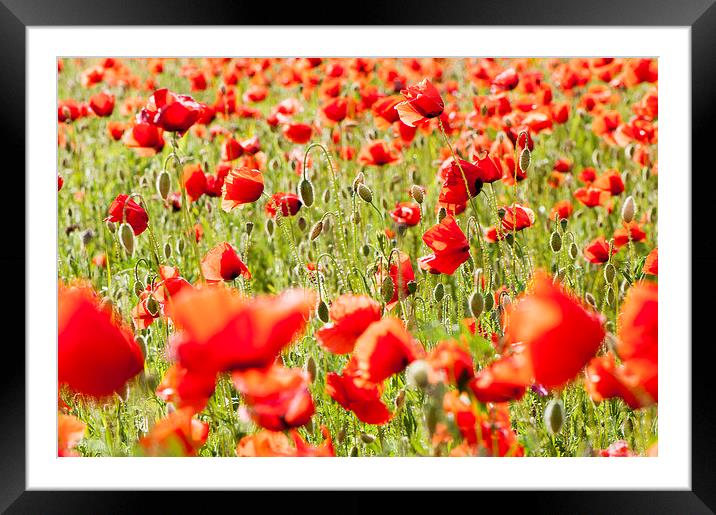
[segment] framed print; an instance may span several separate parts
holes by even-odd
[[[485,490],[498,499],[509,490],[531,491],[509,499],[571,512],[712,512],[713,419],[706,371],[712,351],[693,334],[692,320],[705,319],[703,292],[711,263],[707,202],[690,195],[709,188],[691,172],[710,165],[715,8],[707,1],[682,5],[604,5],[598,14],[577,4],[457,6],[451,14],[418,5],[407,14],[389,5],[359,13],[349,26],[282,11],[276,26],[245,26],[257,5],[230,19],[238,6],[86,3],[3,2],[1,31],[9,88],[3,95],[7,156],[25,156],[7,197],[23,204],[6,223],[8,292],[24,292],[25,348],[7,345],[4,459],[3,509],[11,513],[96,512],[102,505],[125,511],[167,489],[185,509],[189,490],[375,490]]]

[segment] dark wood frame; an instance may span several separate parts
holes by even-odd
[[[510,0],[454,0],[449,3],[421,0],[387,3],[356,3],[348,8],[329,2],[297,3],[290,7],[268,6],[260,2],[216,0],[113,0],[0,0],[0,53],[2,57],[2,79],[0,83],[0,111],[4,161],[5,211],[2,233],[6,251],[0,253],[0,268],[6,270],[4,281],[6,300],[0,401],[0,509],[13,513],[67,513],[150,512],[150,502],[160,497],[162,513],[178,507],[184,512],[194,503],[206,509],[209,502],[218,509],[217,499],[206,500],[207,493],[175,492],[74,492],[25,491],[25,378],[24,327],[16,323],[25,316],[24,280],[17,270],[25,269],[25,235],[24,214],[25,186],[25,125],[24,106],[31,101],[25,94],[26,39],[25,30],[28,26],[67,25],[241,25],[259,23],[274,25],[320,24],[335,25],[440,25],[683,26],[691,28],[692,116],[692,169],[704,172],[702,182],[689,170],[663,171],[669,173],[692,174],[692,206],[684,206],[684,215],[692,218],[692,273],[699,270],[706,278],[716,259],[709,236],[711,199],[697,197],[710,193],[708,174],[713,174],[715,160],[712,148],[716,115],[716,0]],[[546,492],[517,492],[471,493],[473,509],[480,510],[488,499],[503,507],[528,509],[530,513],[714,513],[716,506],[715,444],[716,420],[710,383],[714,343],[712,337],[701,340],[693,337],[692,354],[691,491]],[[692,322],[708,319],[709,302],[698,299],[708,292],[708,283],[704,282],[683,302],[692,302]],[[290,506],[329,506],[333,499],[314,505],[303,491],[280,495],[270,494],[270,504],[286,503]],[[340,510],[372,511],[375,505],[356,491],[339,498]],[[385,509],[406,509],[406,499],[391,497],[378,504]],[[453,493],[431,494],[430,498],[447,510]],[[227,501],[234,502],[246,493],[220,493]],[[687,329],[678,345],[691,346],[692,335]],[[409,497],[424,509],[425,497],[416,493]],[[6,336],[13,331],[19,332],[16,338]]]

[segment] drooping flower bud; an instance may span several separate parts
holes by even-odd
[[[604,269],[604,277],[606,282],[610,284],[613,282],[616,274],[616,270],[613,264],[609,263],[607,263]]]
[[[417,290],[417,282],[413,280],[412,280],[407,283],[407,287],[409,294],[414,294]]]
[[[268,218],[265,223],[265,229],[268,235],[272,237],[274,230],[274,223],[272,218]]]
[[[363,443],[367,444],[371,444],[372,443],[376,440],[376,436],[363,432],[361,432],[360,437]]]
[[[551,235],[550,240],[550,246],[553,252],[556,253],[560,251],[562,247],[562,240],[561,236],[558,232],[554,231]]]
[[[525,147],[521,152],[519,158],[519,164],[521,172],[526,172],[531,164],[531,154],[528,147]]]
[[[323,223],[320,219],[312,228],[309,236],[310,240],[311,241],[315,240],[321,233],[323,229]]]
[[[440,208],[437,215],[437,220],[438,224],[442,222],[442,221],[447,215],[447,211],[445,207],[440,207]]]
[[[494,296],[491,291],[490,293],[489,290],[484,296],[484,310],[489,312],[493,309],[494,305]]]
[[[435,287],[433,291],[433,297],[435,301],[435,302],[439,303],[443,300],[445,291],[444,290],[444,286],[442,283],[438,283]]]
[[[147,298],[146,305],[147,311],[153,316],[158,316],[160,307],[159,303],[153,295],[151,295]]]
[[[144,283],[139,279],[134,283],[134,293],[138,296],[140,296],[143,291],[144,291],[145,287]]]
[[[569,249],[569,255],[572,260],[576,259],[578,254],[578,248],[576,244],[574,243],[572,243]]]
[[[419,204],[422,204],[424,200],[424,195],[423,190],[420,186],[416,185],[413,185],[410,190],[410,194],[415,201]]]
[[[328,323],[329,319],[329,312],[327,304],[322,300],[321,300],[318,305],[317,310],[317,315],[319,319],[320,320],[325,323]]]
[[[166,242],[163,249],[165,258],[168,259],[171,257],[172,253],[172,248],[170,243],[168,242]]]
[[[120,241],[127,254],[131,256],[133,255],[134,247],[134,233],[131,226],[127,222],[120,224],[119,231],[119,235]]]
[[[478,291],[474,291],[470,297],[468,303],[470,311],[472,315],[475,319],[479,318],[484,308],[484,298],[482,294]]]
[[[316,362],[312,356],[309,356],[308,360],[306,362],[305,369],[309,376],[312,383],[315,380],[317,368]]]
[[[426,361],[422,360],[416,360],[409,365],[406,370],[406,377],[408,385],[414,388],[424,388],[428,383],[428,365]]]
[[[250,222],[246,222],[245,227],[245,231],[247,235],[251,235],[252,232],[254,227],[254,223],[249,221]]]
[[[632,196],[628,196],[625,200],[622,208],[621,215],[624,222],[629,223],[633,221],[636,211],[636,206],[634,200]]]
[[[357,187],[357,192],[359,196],[364,202],[368,203],[372,203],[373,198],[371,189],[363,183],[359,183]]]
[[[546,428],[551,436],[560,432],[566,419],[566,414],[564,404],[561,399],[551,399],[545,408],[544,413],[544,421]]]
[[[390,302],[393,297],[394,293],[394,286],[393,279],[388,275],[383,281],[381,287],[381,295],[385,303]]]
[[[167,200],[171,187],[171,178],[169,174],[166,170],[162,170],[157,177],[156,184],[157,190],[160,196],[163,200]]]
[[[307,207],[310,207],[314,202],[314,189],[312,183],[307,179],[302,179],[299,184],[299,195],[303,204]]]

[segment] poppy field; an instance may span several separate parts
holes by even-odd
[[[598,58],[419,58],[65,58],[57,60],[58,286],[58,456],[323,456],[655,457],[658,435],[658,203],[658,67],[656,59]]]

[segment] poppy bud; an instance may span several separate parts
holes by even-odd
[[[266,221],[265,225],[265,229],[268,235],[272,237],[274,230],[274,223],[272,218],[268,218]]]
[[[344,428],[341,428],[336,434],[336,442],[340,444],[345,440],[346,432]]]
[[[164,246],[164,255],[166,259],[169,259],[171,256],[172,252],[172,248],[169,242],[166,242]]]
[[[252,222],[246,222],[245,227],[245,231],[247,235],[250,235],[252,232],[254,227],[254,223]]]
[[[312,383],[315,379],[316,375],[316,370],[317,368],[316,363],[312,356],[309,356],[309,357],[306,363],[305,368],[306,372],[310,375],[310,380]]]
[[[409,293],[410,294],[414,294],[417,290],[417,285],[416,281],[412,280],[407,283],[407,289]]]
[[[435,287],[433,291],[433,296],[434,300],[438,303],[441,302],[444,297],[444,286],[442,283],[438,283]]]
[[[531,161],[531,154],[528,147],[525,147],[520,154],[519,161],[520,170],[523,172],[526,172],[530,165]]]
[[[506,210],[502,207],[499,207],[497,211],[498,216],[501,220],[504,219],[504,218],[506,214]]]
[[[441,223],[447,214],[446,208],[444,207],[440,207],[437,216],[437,220],[438,224]]]
[[[315,240],[321,233],[323,229],[323,223],[320,219],[312,228],[309,236],[310,240],[311,241]]]
[[[589,292],[588,291],[585,295],[585,301],[594,309],[596,309],[596,301],[593,295]]]
[[[359,172],[355,178],[352,185],[353,191],[357,191],[358,187],[360,184],[364,184],[365,180],[365,176],[364,176],[363,172]]]
[[[633,430],[633,423],[630,418],[625,418],[622,424],[622,430],[625,437],[629,437],[632,434]]]
[[[160,306],[158,302],[154,297],[155,296],[150,295],[147,300],[146,302],[146,306],[147,310],[151,315],[155,317],[159,314],[159,310]]]
[[[360,198],[367,203],[372,203],[373,198],[372,193],[369,187],[362,183],[357,185],[357,192]]]
[[[329,312],[328,307],[325,302],[322,300],[318,303],[317,310],[317,315],[319,319],[320,320],[325,323],[328,323],[329,319]]]
[[[554,231],[556,232],[552,232],[550,239],[550,246],[553,252],[556,253],[560,251],[562,246],[562,240],[561,236],[558,232]]]
[[[134,284],[134,291],[137,296],[140,296],[143,291],[144,291],[145,287],[144,283],[140,280],[137,280]]]
[[[330,189],[326,189],[323,194],[323,202],[327,204],[330,200],[331,196]]]
[[[611,284],[614,280],[616,273],[616,271],[615,266],[608,262],[604,269],[604,277],[606,282]]]
[[[312,183],[307,179],[302,179],[299,184],[299,194],[302,202],[306,207],[310,207],[314,202],[314,189]]]
[[[388,275],[383,281],[381,288],[381,295],[385,303],[390,302],[393,297],[394,293],[394,284],[392,278]]]
[[[481,314],[484,308],[484,297],[477,291],[472,293],[469,299],[469,308],[471,313],[473,317],[477,319]]]
[[[565,279],[567,268],[566,270],[566,267],[558,270],[555,276],[554,281],[555,282],[561,282]]]
[[[135,337],[135,341],[139,346],[142,352],[143,357],[146,359],[147,355],[147,345],[145,337],[142,335],[140,335]]]
[[[164,200],[166,200],[169,194],[171,187],[171,178],[169,174],[166,170],[162,170],[159,174],[157,178],[156,183],[157,190],[160,196]]]
[[[185,246],[185,242],[183,238],[179,238],[177,241],[177,251],[180,256],[183,252]]]
[[[413,199],[419,204],[422,204],[424,200],[424,195],[423,190],[420,186],[416,185],[413,185],[410,190],[410,194]]]
[[[360,437],[363,443],[367,444],[371,444],[372,443],[376,440],[375,436],[372,435],[364,432],[361,432]]]
[[[416,360],[407,367],[406,373],[406,377],[408,385],[422,389],[428,384],[428,364],[423,360]]]
[[[360,213],[357,211],[353,213],[351,217],[351,221],[355,224],[356,224],[360,223],[361,219]]]
[[[569,249],[569,255],[571,259],[576,259],[576,258],[578,254],[578,248],[576,244],[574,243],[572,243]]]
[[[113,222],[109,220],[108,219],[105,223],[106,227],[110,233],[115,233],[116,229],[116,224]]]
[[[635,202],[632,196],[628,196],[625,200],[622,208],[621,215],[624,222],[629,223],[633,221],[636,210]]]
[[[400,409],[405,403],[405,399],[406,393],[405,395],[405,390],[400,390],[395,400],[395,403],[396,409]]]
[[[551,435],[559,433],[563,426],[566,416],[564,404],[561,399],[551,399],[545,408],[544,413],[544,422],[548,432]]]
[[[356,446],[353,446],[350,453],[350,457],[357,457],[358,455],[358,450]]]
[[[84,246],[86,246],[90,243],[94,236],[94,232],[90,229],[86,229],[88,230],[82,232],[81,237],[82,242]]]
[[[613,305],[616,299],[615,298],[615,294],[614,290],[610,285],[607,289],[606,294],[606,301],[609,306]]]
[[[125,222],[120,225],[119,230],[119,236],[121,244],[129,255],[133,255],[134,247],[134,233],[130,225]]]
[[[304,217],[300,216],[297,223],[299,228],[302,232],[305,232],[307,225],[307,223]]]
[[[494,296],[491,292],[487,292],[484,296],[484,310],[489,312],[493,309],[494,305]]]
[[[566,219],[560,219],[559,222],[562,231],[565,231],[567,227],[568,223],[568,220]]]

